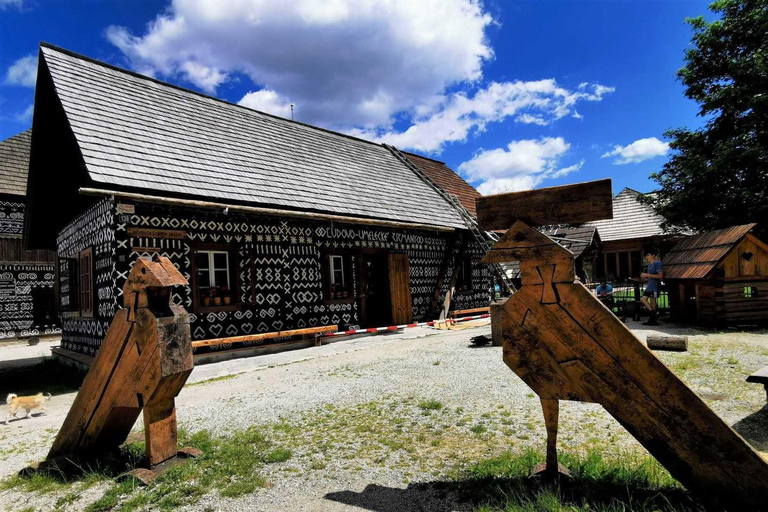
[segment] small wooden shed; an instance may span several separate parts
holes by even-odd
[[[756,224],[748,224],[708,232],[686,238],[675,245],[663,259],[664,281],[668,289],[671,313],[675,318],[711,326],[721,326],[730,324],[764,322],[768,321],[768,246],[750,232]]]

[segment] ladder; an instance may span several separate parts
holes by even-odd
[[[467,228],[472,234],[477,242],[480,246],[485,254],[489,252],[492,244],[489,244],[489,240],[495,243],[499,238],[494,232],[481,232],[478,227],[476,219],[472,215],[461,203],[457,196],[449,194],[409,160],[400,150],[391,145],[383,144],[393,155],[416,174],[420,178],[440,194],[458,212]],[[516,290],[513,284],[508,277],[506,267],[502,264],[490,264],[494,272],[506,288],[509,294],[513,294]]]

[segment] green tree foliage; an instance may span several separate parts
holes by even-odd
[[[685,20],[693,29],[692,45],[685,53],[685,66],[676,73],[686,89],[685,95],[700,104],[700,115],[706,119],[705,127],[694,131],[683,128],[666,131],[673,154],[660,172],[650,175],[662,188],[650,200],[670,224],[703,231],[752,222],[758,222],[758,236],[768,240],[768,0],[718,0],[709,6],[721,18],[711,23],[700,17]]]

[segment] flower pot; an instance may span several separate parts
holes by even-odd
[[[210,297],[207,297],[203,298],[203,305],[205,306],[209,306],[211,302],[211,301]]]
[[[223,301],[225,305],[229,305],[231,302],[231,297],[228,296],[223,298]]]
[[[220,297],[214,297],[213,299],[214,305],[221,305],[221,302],[222,298]]]

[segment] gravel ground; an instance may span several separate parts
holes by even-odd
[[[179,426],[190,432],[206,429],[220,435],[258,425],[275,444],[290,448],[294,455],[286,462],[267,466],[263,472],[269,487],[235,499],[224,499],[214,493],[201,498],[190,510],[438,510],[463,508],[450,493],[441,492],[427,483],[446,481],[448,471],[506,450],[543,449],[545,434],[538,398],[503,364],[500,347],[470,347],[469,337],[490,332],[488,325],[460,331],[415,330],[405,333],[343,341],[326,346],[248,359],[218,363],[197,368],[177,401]],[[653,332],[691,335],[689,353],[656,353],[720,415],[760,450],[768,453],[768,411],[762,386],[744,383],[745,376],[768,364],[768,331],[718,332],[663,326],[651,332],[630,321],[629,325],[641,339]],[[0,426],[0,477],[6,477],[45,455],[75,396],[71,394],[53,397],[47,415]],[[616,454],[630,452],[641,454],[646,452],[598,405],[566,402],[561,405],[560,449],[574,451],[597,449]],[[16,509],[54,510],[61,493],[38,494],[11,490],[0,493],[3,504],[13,503]],[[80,510],[108,487],[103,484],[88,489],[78,500],[55,510]],[[440,410],[425,410],[425,401],[439,402]]]

